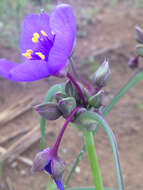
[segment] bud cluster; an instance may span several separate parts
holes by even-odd
[[[94,74],[93,73],[94,94],[91,95],[89,91],[80,83],[78,83],[83,93],[85,99],[86,107],[85,105],[82,100],[82,99],[78,90],[71,80],[68,80],[65,84],[65,88],[64,92],[58,91],[60,92],[56,92],[55,97],[54,95],[55,101],[53,102],[48,102],[40,104],[36,106],[35,105],[35,110],[42,116],[48,120],[55,120],[61,117],[62,116],[66,119],[69,117],[75,108],[80,107],[80,109],[74,115],[71,120],[71,122],[73,122],[78,126],[83,126],[78,128],[81,130],[95,130],[96,126],[96,122],[86,121],[80,120],[80,116],[85,112],[87,111],[98,112],[102,112],[103,108],[104,108],[103,104],[103,100],[104,92],[102,89],[108,82],[111,77],[111,74],[108,62],[106,59],[104,62]]]

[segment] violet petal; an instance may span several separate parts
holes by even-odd
[[[51,29],[55,34],[55,40],[54,45],[51,49],[48,60],[49,69],[50,71],[53,75],[60,71],[62,68],[66,66],[68,58],[70,55],[75,41],[76,33],[76,22],[74,14],[71,6],[66,4],[62,4],[57,6],[50,16],[50,25]]]
[[[28,60],[28,61],[21,64],[20,64],[12,69],[10,71],[7,77],[7,78],[11,80],[20,82],[33,81],[41,79],[49,76],[50,74],[48,70],[47,63],[45,61],[39,60]]]

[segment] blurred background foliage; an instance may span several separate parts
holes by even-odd
[[[21,31],[23,21],[26,15],[33,13],[37,13],[43,10],[44,8],[44,10],[49,12],[53,7],[51,3],[52,2],[54,2],[51,0],[0,0],[0,43],[3,45],[7,45],[11,47],[19,47],[19,39]]]

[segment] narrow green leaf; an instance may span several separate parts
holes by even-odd
[[[141,70],[135,74],[136,75],[132,77],[127,83],[117,94],[111,101],[107,106],[103,114],[104,114],[105,117],[111,110],[115,105],[128,91],[141,80],[143,79],[143,70]]]

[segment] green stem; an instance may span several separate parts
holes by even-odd
[[[115,137],[109,125],[108,124],[102,117],[95,113],[95,120],[98,121],[99,121],[99,122],[104,129],[109,139],[112,149],[115,163],[116,171],[118,182],[118,190],[124,190],[124,186],[122,172],[120,164],[120,158],[117,145]]]
[[[117,177],[118,181],[118,190],[124,190],[124,186],[122,174],[120,163],[120,159],[118,151],[118,149],[115,137],[110,127],[104,118],[98,114],[94,112],[88,111],[90,112],[87,112],[83,113],[80,119],[85,118],[83,119],[94,121],[99,123],[104,129],[109,139],[112,149],[114,157],[115,164]]]
[[[84,139],[87,151],[88,151],[88,157],[90,164],[93,177],[94,184],[96,188],[96,190],[104,190],[103,182],[102,179],[100,170],[97,156],[94,142],[94,137],[92,132],[88,131],[87,131],[83,133],[84,137]]]
[[[66,180],[65,185],[65,190],[66,188],[66,187],[68,184],[72,175],[75,170],[75,169],[79,162],[81,160],[84,153],[86,149],[85,145],[82,150],[79,154],[75,161],[74,160],[73,166]]]
[[[104,113],[102,114],[106,117],[107,115],[116,104],[133,86],[141,80],[143,79],[143,71],[141,70],[137,72],[129,81],[117,94],[113,99],[107,106],[105,109]],[[81,151],[77,157],[75,161],[68,177],[70,176],[71,177],[74,171],[74,168],[76,168],[79,162],[82,158],[82,156],[83,156],[86,149],[85,150],[85,145],[84,145]],[[78,158],[81,152],[82,152],[82,155],[79,161],[78,162]],[[65,184],[68,185],[68,183]]]
[[[42,117],[41,116],[40,122],[41,136],[41,150],[44,150],[45,146],[45,135],[46,123],[46,119]]]

